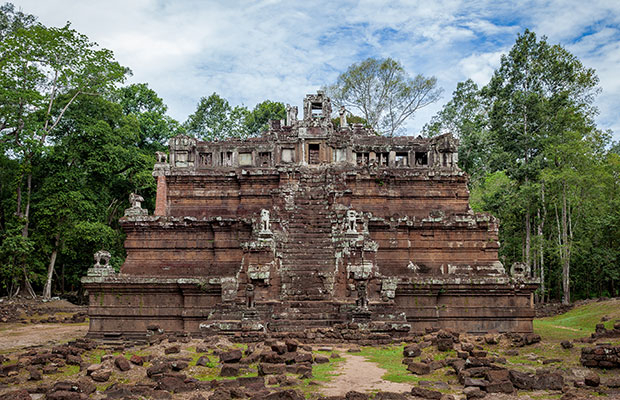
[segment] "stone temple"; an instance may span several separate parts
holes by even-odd
[[[118,275],[108,266],[109,252],[97,252],[97,263],[82,281],[89,294],[90,337],[143,337],[150,328],[195,335],[227,334],[246,339],[287,334],[307,339],[318,338],[347,339],[399,337],[430,328],[442,328],[475,333],[492,331],[532,332],[532,294],[538,285],[522,265],[514,265],[509,275],[498,258],[498,222],[493,216],[473,213],[469,206],[468,177],[458,166],[457,141],[449,134],[428,138],[378,136],[358,124],[348,125],[343,109],[339,128],[332,126],[330,100],[321,92],[304,98],[303,119],[298,119],[297,107],[287,107],[287,120],[270,122],[269,130],[259,138],[206,142],[182,135],[170,140],[169,154],[158,153],[153,175],[157,180],[156,208],[152,216],[140,206],[141,196],[133,195],[121,223],[126,235],[126,259]]]

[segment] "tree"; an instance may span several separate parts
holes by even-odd
[[[503,169],[523,187],[525,207],[525,241],[524,256],[526,264],[531,265],[531,235],[532,206],[541,190],[540,183],[540,173],[544,167],[561,168],[557,154],[551,157],[546,151],[561,143],[572,143],[567,148],[563,145],[557,148],[574,149],[592,129],[591,117],[593,109],[591,104],[597,89],[598,80],[593,70],[585,68],[575,57],[559,45],[550,46],[544,37],[538,40],[533,32],[526,30],[518,39],[508,55],[502,57],[501,64],[488,85],[483,90],[483,95],[490,101],[491,107],[489,113],[490,135],[494,150],[492,160],[498,169]],[[560,198],[561,206],[559,251],[563,267],[563,301],[568,304],[570,297],[570,270],[569,205],[567,181],[563,181]]]
[[[334,84],[325,88],[336,105],[358,110],[362,116],[376,132],[391,136],[398,134],[402,129],[404,122],[418,110],[438,100],[441,94],[442,90],[436,87],[436,77],[427,78],[420,74],[411,78],[400,63],[390,58],[380,60],[373,58],[369,58],[361,62],[351,65],[346,72],[342,73]]]
[[[475,180],[482,177],[489,171],[490,147],[488,131],[486,126],[488,122],[486,112],[486,104],[477,85],[469,79],[463,82],[458,83],[451,100],[443,106],[442,110],[436,115],[432,117],[431,121],[423,127],[423,134],[430,137],[445,133],[452,133],[459,141],[459,165]]]
[[[139,132],[139,136],[137,146],[141,149],[153,152],[166,150],[168,140],[182,131],[180,124],[175,120],[167,115],[167,107],[157,93],[151,89],[144,83],[139,83],[122,87],[114,91],[110,97],[112,101],[120,104],[125,115],[135,117],[140,127]]]
[[[527,30],[520,34],[510,52],[502,57],[500,65],[487,85],[480,89],[471,81],[461,82],[451,99],[423,130],[429,136],[447,131],[453,132],[461,141],[459,163],[473,178],[470,183],[472,207],[493,213],[500,218],[500,258],[508,265],[516,261],[525,261],[543,281],[539,299],[560,293],[564,303],[570,302],[571,285],[577,285],[579,293],[589,295],[591,283],[600,282],[599,276],[609,277],[610,294],[614,292],[614,282],[620,274],[617,262],[618,219],[609,206],[618,186],[618,180],[614,178],[614,148],[609,149],[609,134],[598,130],[593,122],[593,99],[599,92],[597,75],[561,46],[548,44],[546,40]],[[599,272],[596,279],[586,276],[595,265]],[[584,279],[574,282],[573,273]],[[604,235],[593,234],[600,231],[608,232]]]
[[[255,106],[253,110],[246,115],[245,122],[246,128],[249,136],[257,136],[268,129],[268,124],[269,120],[280,120],[286,118],[286,109],[283,103],[279,102],[273,102],[269,100],[265,100]]]
[[[189,116],[184,125],[187,132],[203,140],[211,141],[224,139],[231,137],[244,138],[249,135],[247,128],[246,121],[249,113],[247,109],[241,106],[231,107],[227,100],[221,97],[218,94],[214,93],[208,97],[202,97],[199,102],[195,113]]]
[[[115,84],[123,80],[128,71],[115,62],[110,50],[100,49],[85,36],[71,29],[69,24],[61,28],[48,28],[37,22],[35,17],[14,11],[13,6],[7,5],[2,8],[0,27],[3,45],[0,49],[0,140],[4,153],[19,161],[20,169],[15,188],[16,202],[15,206],[16,224],[20,226],[22,240],[28,243],[33,182],[33,164],[47,149],[49,136],[57,127],[72,104],[81,96],[102,94],[112,89]],[[28,277],[26,261],[22,258],[23,283],[29,294],[35,296]]]

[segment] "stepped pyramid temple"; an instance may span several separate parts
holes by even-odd
[[[270,122],[269,130],[259,138],[206,142],[182,135],[170,140],[169,155],[158,152],[153,174],[157,181],[156,207],[153,216],[140,206],[141,196],[133,195],[121,223],[126,235],[126,259],[118,274],[108,265],[109,253],[102,251],[94,255],[97,262],[82,281],[89,294],[90,337],[143,337],[152,329],[196,335],[224,334],[243,339],[283,335],[309,339],[357,340],[403,337],[431,327],[478,333],[491,331],[532,332],[532,294],[538,285],[524,266],[515,264],[508,273],[498,258],[498,222],[493,216],[473,213],[469,206],[468,177],[458,167],[457,141],[449,134],[433,137],[381,137],[359,124],[348,125],[343,109],[339,128],[332,126],[330,100],[321,92],[305,97],[302,120],[297,118],[297,107],[287,107],[287,120]]]

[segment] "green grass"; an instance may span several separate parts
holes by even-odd
[[[341,357],[336,358],[330,358],[329,363],[319,364],[313,364],[312,369],[313,378],[303,379],[302,383],[299,387],[304,394],[306,398],[312,397],[312,394],[317,392],[317,386],[309,383],[312,382],[327,382],[331,381],[333,377],[339,375],[336,370],[340,363],[346,360]],[[321,352],[315,351],[314,354],[331,354],[331,352]]]
[[[80,371],[80,366],[78,365],[66,365],[59,370],[59,374],[62,376],[72,376],[77,375]]]
[[[95,349],[85,354],[85,358],[90,362],[94,364],[102,363],[101,362],[101,357],[106,354],[106,351],[102,349]]]
[[[613,301],[597,302],[576,307],[564,314],[551,317],[537,319],[533,320],[535,333],[540,334],[543,340],[552,341],[571,340],[586,337],[595,331],[596,324],[601,323],[601,318],[604,316],[610,317],[610,321],[605,322],[605,328],[611,329],[615,320],[620,319],[620,301],[612,300]]]
[[[399,346],[379,347],[363,347],[361,352],[358,354],[364,357],[369,361],[375,363],[381,368],[387,371],[382,377],[384,379],[388,381],[400,383],[408,383],[417,382],[421,380],[428,380],[428,376],[424,376],[424,377],[413,374],[407,370],[407,366],[403,363],[402,365],[404,344]]]

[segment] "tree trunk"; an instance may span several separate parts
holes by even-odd
[[[568,215],[566,193],[566,183],[563,181],[562,188],[562,217],[561,221],[562,229],[562,243],[564,250],[562,253],[562,287],[563,291],[562,302],[564,304],[570,304],[570,245],[568,237],[568,222],[567,224]]]
[[[29,234],[29,215],[31,199],[32,187],[32,173],[30,172],[27,177],[27,187],[26,204],[24,214],[23,212],[24,225],[22,229],[22,237],[27,239]],[[22,283],[28,295],[35,299],[36,295],[28,277],[27,269],[26,260],[23,260],[22,264],[23,278],[22,276],[23,282]]]
[[[542,294],[542,301],[545,302],[545,281],[544,258],[544,239],[543,234],[546,215],[545,198],[545,194],[544,181],[541,185],[541,201],[543,209],[542,217],[539,221],[538,229],[539,241],[539,256],[540,258],[539,262],[540,276],[541,282],[540,291]]]
[[[59,246],[60,238],[60,232],[59,230],[55,237],[55,242],[48,267],[47,280],[43,292],[43,299],[51,299],[51,293],[52,279],[53,275]]]

